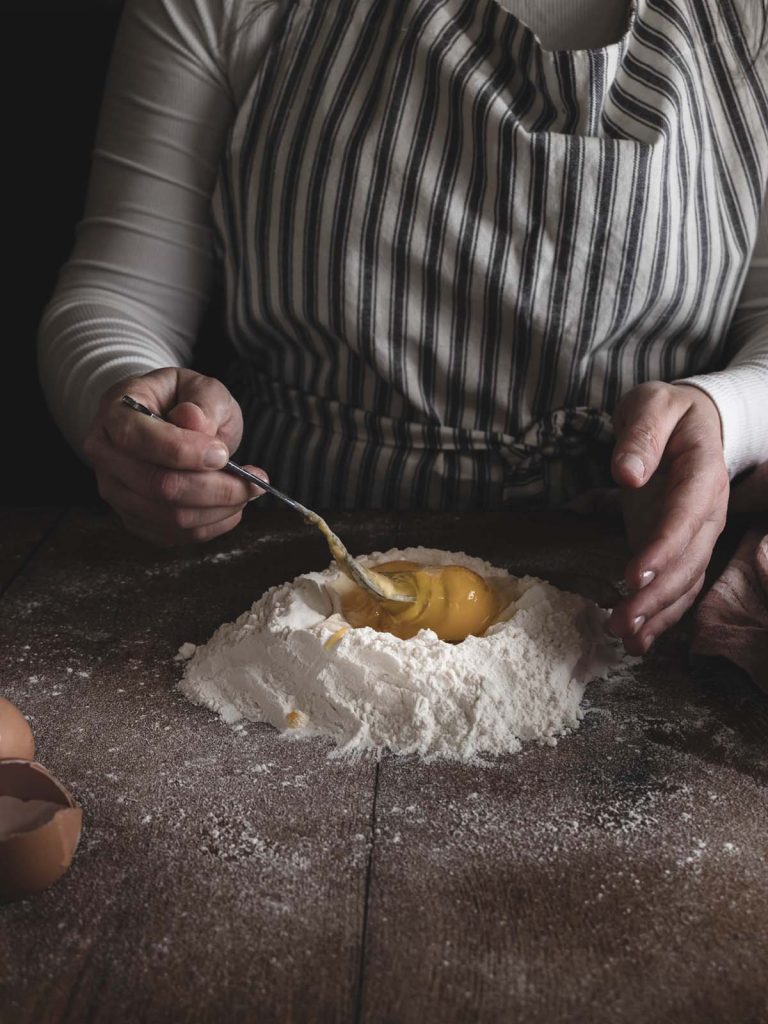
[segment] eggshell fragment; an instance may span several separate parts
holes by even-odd
[[[0,796],[0,841],[21,832],[29,832],[50,821],[61,809],[61,805],[41,800],[22,800],[18,798],[9,796]]]
[[[70,866],[79,840],[82,824],[82,812],[66,789],[41,765],[35,762],[13,759],[0,761],[0,900],[11,900],[36,893],[57,881]]]
[[[33,734],[27,721],[19,709],[7,700],[0,696],[0,759],[15,758],[30,760],[34,759],[35,747]]]

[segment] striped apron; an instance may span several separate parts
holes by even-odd
[[[266,467],[276,485],[317,507],[473,509],[523,502],[555,504],[608,477],[612,411],[623,392],[645,380],[671,380],[727,363],[727,332],[752,251],[768,172],[768,63],[758,51],[761,5],[752,0],[639,0],[628,12],[626,35],[614,45],[587,51],[545,51],[531,30],[495,0],[293,0],[239,110],[213,196],[218,251],[225,279],[228,329],[239,356],[229,384],[243,406],[246,428],[238,458]]]

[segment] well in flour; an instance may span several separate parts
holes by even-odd
[[[372,554],[360,560],[369,565],[399,560],[431,564],[463,566],[502,587],[509,601],[483,636],[469,636],[460,643],[446,643],[428,629],[407,640],[368,627],[350,628],[342,613],[342,597],[348,582],[335,565],[270,589],[234,622],[222,625],[206,644],[185,652],[188,657],[180,687],[191,700],[214,709],[230,722],[240,717],[267,722],[291,736],[330,736],[344,753],[383,748],[398,753],[469,760],[480,754],[515,753],[525,741],[549,742],[578,726],[581,717],[580,704],[587,683],[606,675],[622,657],[607,640],[602,626],[609,614],[581,596],[563,591],[535,577],[511,577],[505,570],[468,555],[418,547]]]

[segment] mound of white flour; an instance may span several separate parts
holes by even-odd
[[[506,571],[461,553],[409,547],[360,558],[368,565],[402,558],[424,563],[463,565],[486,577],[505,577],[511,599],[500,619],[481,637],[471,636],[459,644],[448,644],[426,629],[408,641],[365,627],[338,633],[345,625],[338,592],[350,584],[333,564],[322,573],[309,573],[270,590],[234,622],[222,625],[205,645],[184,644],[179,659],[188,659],[180,688],[192,701],[209,706],[229,722],[244,718],[266,722],[295,736],[330,736],[346,753],[368,748],[387,748],[395,752],[468,759],[479,753],[499,754],[517,751],[525,740],[554,742],[556,737],[579,726],[580,702],[587,682],[603,676],[621,657],[606,639],[601,625],[609,614],[582,597],[562,591],[535,577],[512,578]]]

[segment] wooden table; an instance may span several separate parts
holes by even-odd
[[[190,705],[175,689],[181,670],[173,657],[182,641],[204,642],[221,622],[238,616],[266,587],[328,562],[322,542],[311,530],[273,510],[254,510],[234,534],[205,548],[162,553],[134,541],[101,512],[5,512],[0,518],[0,690],[30,716],[41,762],[71,788],[85,810],[84,832],[73,868],[59,884],[35,898],[0,908],[0,1023],[66,1022],[486,1022],[657,1022],[765,1024],[768,1019],[768,701],[726,664],[688,666],[685,627],[664,638],[642,665],[588,691],[588,713],[580,731],[557,744],[471,767],[390,756],[351,762],[331,758],[322,742],[289,742],[265,725],[228,726],[207,710]],[[334,516],[339,532],[356,553],[412,542],[463,550],[601,597],[620,576],[625,557],[621,536],[603,526],[555,516],[480,517]]]

